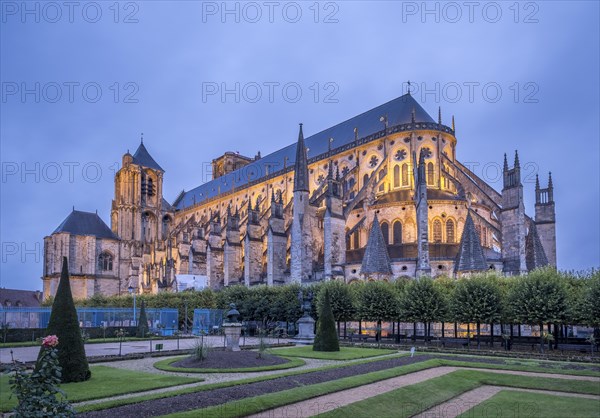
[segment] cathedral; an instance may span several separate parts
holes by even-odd
[[[306,138],[300,123],[297,141],[266,156],[247,157],[230,151],[212,161],[212,180],[189,191],[181,191],[172,204],[163,198],[164,170],[151,155],[142,140],[135,154],[124,153],[120,170],[115,175],[110,227],[95,213],[73,210],[44,242],[44,298],[56,294],[63,255],[68,257],[73,296],[82,299],[96,294],[153,293],[176,290],[178,278],[184,275],[201,276],[213,290],[236,284],[251,286],[259,284],[275,285],[336,280],[347,282],[441,275],[455,277],[491,270],[514,276],[545,265],[556,265],[555,208],[551,175],[544,189],[536,178],[534,217],[525,214],[519,155],[504,160],[502,190],[498,192],[457,160],[454,117],[450,127],[443,124],[440,110],[436,122],[409,93]]]

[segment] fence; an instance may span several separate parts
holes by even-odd
[[[82,307],[76,309],[81,328],[101,328],[132,327],[136,325],[133,309],[129,308],[98,308]],[[0,324],[7,324],[9,328],[30,329],[43,329],[47,327],[50,318],[51,308],[47,307],[40,308],[28,307],[10,307],[8,308],[0,308]],[[146,313],[150,330],[157,332],[164,336],[171,335],[178,329],[178,310],[169,308],[154,309],[146,307]],[[135,315],[139,318],[139,307]]]
[[[220,329],[222,325],[224,313],[224,310],[208,309],[194,309],[193,334],[198,335],[201,333],[206,334],[204,335],[217,333]]]

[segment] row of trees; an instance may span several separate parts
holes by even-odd
[[[518,277],[505,277],[492,274],[479,274],[458,280],[446,278],[399,279],[390,283],[381,281],[360,283],[348,285],[334,281],[308,286],[291,285],[274,287],[258,286],[250,288],[243,286],[232,286],[217,292],[206,290],[199,292],[166,293],[139,296],[149,308],[174,307],[180,310],[180,324],[184,321],[186,307],[190,310],[189,319],[194,308],[215,308],[226,309],[229,303],[236,303],[242,319],[266,323],[277,321],[296,322],[302,314],[298,294],[312,292],[317,302],[313,304],[313,317],[317,318],[317,307],[323,298],[323,290],[328,288],[334,319],[339,322],[360,320],[377,322],[380,328],[382,321],[399,321],[425,324],[426,338],[430,333],[430,323],[442,322],[475,323],[478,337],[481,324],[528,324],[542,327],[548,324],[576,324],[600,327],[600,271],[583,274],[562,273],[547,267]],[[118,297],[107,297],[97,296],[84,301],[78,301],[80,305],[95,306],[132,307],[131,296]]]

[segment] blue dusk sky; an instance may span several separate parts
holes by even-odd
[[[125,151],[136,151],[142,131],[147,149],[165,170],[164,196],[171,203],[182,189],[189,190],[210,179],[210,161],[227,150],[253,156],[260,150],[263,156],[295,141],[299,122],[303,122],[305,135],[310,135],[404,94],[410,79],[414,96],[435,120],[441,105],[444,124],[450,125],[452,115],[456,115],[457,157],[499,191],[502,187],[500,168],[505,151],[512,165],[514,150],[519,149],[527,213],[533,215],[535,173],[539,173],[543,188],[551,170],[556,193],[558,268],[577,270],[600,266],[599,186],[599,73],[599,1],[476,2],[404,2],[400,1],[276,2],[134,1],[130,2],[27,2],[2,0],[1,5],[1,232],[2,254],[0,287],[41,290],[43,241],[73,209],[98,212],[108,225],[114,187],[113,176]]]

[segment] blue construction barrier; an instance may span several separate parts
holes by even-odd
[[[211,335],[219,333],[223,322],[224,310],[210,309],[194,309],[194,315],[192,333],[195,335]]]
[[[135,319],[133,308],[103,308],[81,307],[76,309],[81,328],[110,327],[129,327],[136,326],[136,320],[139,319],[140,307],[136,308]],[[50,319],[51,307],[45,307],[37,308],[33,307],[1,307],[0,312],[0,324],[8,324],[10,328],[46,328]],[[164,336],[173,335],[174,331],[178,329],[178,310],[174,308],[146,308],[146,313],[150,330]]]

